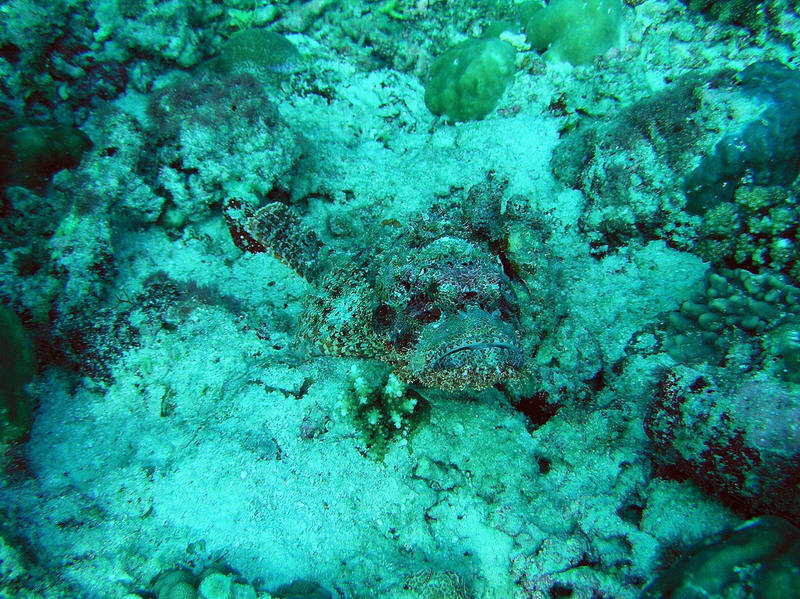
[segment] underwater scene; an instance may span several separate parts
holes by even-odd
[[[800,2],[792,0],[0,0],[0,599],[800,599]]]

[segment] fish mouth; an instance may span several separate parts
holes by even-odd
[[[520,348],[513,343],[497,341],[498,342],[480,342],[468,343],[454,348],[439,356],[433,365],[434,368],[446,369],[459,368],[470,362],[479,362],[486,365],[495,364],[501,365],[505,364],[518,368],[522,366],[523,360]]]
[[[416,379],[428,386],[449,390],[483,389],[514,377],[524,365],[524,357],[519,330],[514,324],[478,308],[473,308],[442,317],[439,321],[423,327],[418,341],[414,347],[410,365]]]

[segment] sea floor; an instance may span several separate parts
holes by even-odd
[[[412,69],[370,68],[309,28],[287,35],[306,60],[304,71],[267,83],[276,113],[287,129],[274,138],[284,145],[271,182],[325,241],[340,247],[369,246],[370,228],[406,226],[462,197],[489,175],[506,182],[504,198],[523,198],[541,229],[513,229],[507,252],[522,265],[521,302],[548,301],[525,312],[531,320],[544,313],[524,381],[480,391],[442,391],[411,385],[425,416],[375,453],[345,404],[356,377],[382,372],[366,359],[326,355],[297,335],[306,297],[315,287],[270,253],[244,254],[232,241],[217,199],[226,193],[255,197],[256,153],[237,154],[222,142],[177,182],[163,169],[156,176],[169,193],[171,209],[125,172],[132,163],[162,151],[148,148],[148,91],[132,85],[118,98],[89,111],[81,129],[96,143],[77,173],[62,171],[42,197],[55,197],[63,211],[47,243],[63,285],[42,291],[42,279],[21,278],[5,261],[3,299],[26,309],[50,302],[96,318],[97,329],[82,331],[97,351],[81,354],[85,371],[43,363],[28,389],[36,407],[30,438],[16,456],[25,465],[0,482],[0,512],[9,522],[3,536],[22,538],[43,581],[25,583],[43,596],[117,597],[148,591],[158,574],[177,567],[198,573],[216,566],[233,572],[264,592],[298,579],[314,580],[338,598],[399,597],[406,580],[420,571],[455,572],[475,599],[638,597],[665,558],[745,519],[688,480],[670,479],[657,470],[643,422],[663,372],[677,362],[661,346],[659,326],[702,285],[709,263],[667,239],[635,239],[600,255],[586,232],[587,196],[556,178],[550,163],[556,147],[577,120],[609,121],[630,105],[661,91],[686,73],[741,67],[764,58],[786,59],[793,51],[777,40],[755,40],[736,26],[707,21],[673,0],[647,0],[625,8],[625,44],[590,66],[550,64],[530,52],[497,107],[484,120],[453,124],[431,114],[424,105],[424,80]],[[111,256],[114,273],[101,281],[81,278],[98,254]],[[152,89],[186,75],[177,70],[152,76]],[[210,165],[217,155],[230,157],[231,180]],[[81,203],[90,193],[103,208],[99,213]],[[120,151],[101,153],[116,142]]]

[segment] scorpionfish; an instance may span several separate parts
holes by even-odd
[[[445,390],[483,389],[513,378],[523,367],[522,339],[517,296],[500,259],[492,252],[490,242],[469,236],[467,227],[455,227],[455,233],[443,232],[441,225],[429,231],[431,218],[421,219],[412,226],[383,227],[366,235],[371,247],[346,252],[322,243],[315,231],[303,225],[300,215],[289,205],[275,201],[255,210],[239,199],[229,199],[224,205],[224,215],[235,245],[246,252],[271,252],[314,286],[300,323],[300,336],[316,344],[325,354],[378,359],[388,364],[399,378],[409,383]]]

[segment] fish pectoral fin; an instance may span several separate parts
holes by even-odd
[[[303,225],[297,212],[282,202],[271,202],[255,211],[239,198],[230,198],[224,203],[223,214],[235,245],[244,251],[255,253],[269,252],[307,279],[311,278],[311,269],[317,259],[322,245],[315,233]]]
[[[223,205],[223,215],[233,242],[240,249],[246,252],[253,253],[263,253],[268,250],[247,231],[246,224],[253,214],[253,209],[239,198],[228,198]]]

